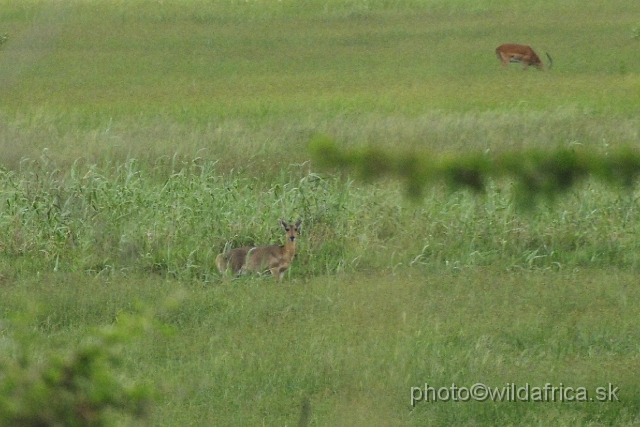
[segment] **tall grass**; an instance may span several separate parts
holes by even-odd
[[[610,192],[601,184],[590,182],[573,190],[552,206],[524,215],[515,211],[509,184],[495,183],[484,196],[435,189],[416,205],[405,201],[397,184],[361,185],[339,177],[318,175],[306,164],[289,166],[265,181],[246,171],[218,174],[215,162],[196,160],[187,162],[174,159],[169,177],[132,160],[107,167],[74,165],[67,174],[36,161],[22,165],[24,170],[2,172],[0,183],[0,198],[5,206],[0,217],[3,252],[9,256],[25,255],[46,261],[50,269],[99,273],[118,271],[156,272],[177,277],[217,280],[213,258],[226,247],[269,243],[280,238],[277,217],[304,220],[300,251],[293,274],[310,276],[341,271],[394,269],[399,265],[488,265],[496,262],[509,267],[638,266],[638,207],[635,193]],[[167,165],[158,166],[163,172]]]
[[[289,117],[272,117],[259,124],[245,117],[229,118],[212,117],[208,122],[186,122],[167,115],[115,119],[88,116],[78,111],[52,113],[42,108],[25,113],[0,115],[0,144],[3,154],[0,165],[10,170],[19,170],[23,161],[42,161],[67,173],[73,164],[107,167],[111,164],[121,164],[134,157],[146,168],[167,175],[173,172],[172,164],[197,159],[216,162],[216,169],[221,173],[237,170],[253,171],[258,175],[295,163],[300,164],[310,160],[307,143],[317,135],[328,136],[345,146],[371,145],[383,148],[389,147],[402,152],[415,150],[454,155],[462,151],[501,152],[525,149],[565,148],[578,145],[606,154],[609,148],[637,145],[639,122],[637,116],[604,115],[584,107],[566,106],[543,111],[519,109],[478,112],[425,112],[417,115],[368,113],[326,115],[321,113],[296,112]]]

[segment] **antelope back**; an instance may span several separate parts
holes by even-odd
[[[219,254],[216,259],[216,265],[220,273],[223,274],[228,270],[235,274],[240,273],[246,261],[248,252],[253,248],[250,247],[242,247],[233,249],[225,253]]]
[[[523,64],[523,68],[525,69],[530,65],[534,66],[543,71],[544,66],[540,58],[530,46],[517,44],[504,44],[496,47],[496,55],[501,61],[504,68],[509,62],[519,62]]]

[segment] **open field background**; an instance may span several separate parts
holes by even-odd
[[[550,204],[524,214],[515,209],[510,182],[494,182],[483,196],[434,187],[417,202],[407,201],[395,182],[362,183],[342,174],[316,170],[306,147],[311,138],[322,134],[345,146],[374,145],[387,149],[423,150],[438,154],[509,151],[530,148],[580,147],[604,154],[620,146],[638,147],[640,92],[640,7],[636,1],[303,1],[0,1],[0,31],[11,38],[0,49],[0,317],[0,349],[10,356],[16,332],[8,319],[30,312],[28,348],[36,361],[51,349],[70,347],[96,326],[115,322],[119,314],[150,306],[173,334],[150,333],[129,347],[122,374],[159,389],[150,425],[316,425],[320,426],[515,425],[639,425],[640,391],[633,374],[638,372],[638,270],[640,260],[638,193],[588,180]],[[594,388],[613,383],[622,402],[552,403],[437,402],[410,406],[410,388],[427,382],[438,387],[532,383]],[[225,247],[281,241],[279,218],[304,220],[298,255],[282,285],[265,276],[222,282],[212,262]],[[518,64],[502,71],[493,49],[502,42],[521,42],[555,58],[552,72],[521,71]]]

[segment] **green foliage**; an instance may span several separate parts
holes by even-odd
[[[506,178],[517,183],[517,199],[522,204],[531,204],[539,194],[552,198],[569,189],[588,176],[600,179],[618,186],[632,186],[640,173],[640,154],[629,148],[620,149],[606,154],[595,153],[587,150],[567,149],[548,151],[532,150],[492,156],[485,153],[438,157],[422,153],[410,152],[398,154],[390,151],[383,152],[376,148],[365,148],[349,150],[340,150],[334,141],[319,137],[309,144],[314,158],[320,165],[354,172],[365,180],[390,176],[403,180],[410,196],[421,197],[424,187],[440,180],[455,188],[466,187],[478,192],[485,191],[488,181]]]
[[[121,315],[116,325],[99,330],[94,336],[88,337],[70,352],[59,350],[48,354],[40,361],[29,354],[31,344],[26,340],[16,342],[15,357],[4,353],[0,358],[0,426],[12,427],[21,426],[46,426],[95,427],[116,425],[114,414],[126,415],[137,425],[143,422],[148,416],[151,394],[149,388],[126,381],[116,372],[121,360],[121,347],[130,342],[133,335],[140,332],[144,324],[142,319]]]

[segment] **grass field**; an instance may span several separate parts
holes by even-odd
[[[315,136],[329,137],[345,148],[371,144],[387,150],[418,150],[439,155],[580,147],[606,155],[612,149],[640,144],[639,8],[636,1],[471,1],[467,0],[273,1],[72,1],[0,0],[0,32],[10,36],[0,50],[0,347],[7,357],[21,334],[12,319],[27,312],[27,348],[36,362],[51,350],[66,352],[96,327],[115,323],[122,314],[150,310],[163,331],[151,331],[128,346],[119,374],[157,389],[150,426],[250,425],[347,426],[497,425],[628,426],[640,424],[638,287],[640,260],[638,192],[589,180],[530,212],[517,211],[510,182],[492,182],[483,196],[435,185],[418,201],[405,199],[401,184],[386,180],[365,184],[346,174],[317,169],[306,146]],[[282,242],[278,218],[303,221],[297,257],[281,285],[268,276],[222,280],[214,265],[215,256],[226,247]],[[584,387],[591,401],[530,401],[410,402],[425,383],[436,388],[485,384],[489,387]],[[552,71],[501,69],[493,50],[504,42],[526,43],[555,59]],[[617,397],[598,402],[596,389],[618,387]]]

